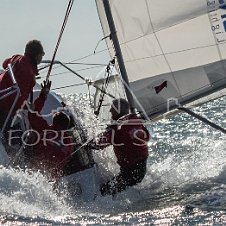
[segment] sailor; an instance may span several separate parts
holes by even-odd
[[[64,112],[60,111],[53,114],[53,121],[52,125],[48,125],[47,121],[40,115],[42,109],[49,89],[51,84],[48,82],[44,84],[39,96],[35,101],[34,106],[34,112],[29,111],[29,118],[31,126],[33,130],[33,144],[30,140],[29,145],[33,147],[32,153],[29,160],[31,169],[39,170],[44,173],[52,180],[58,180],[62,176],[65,167],[71,159],[72,154],[73,150],[73,141],[71,136],[67,132],[70,123],[69,117]]]
[[[118,165],[120,166],[120,173],[105,183],[101,185],[100,189],[101,195],[113,195],[124,190],[129,186],[134,186],[142,181],[146,173],[146,166],[148,155],[148,147],[147,143],[150,139],[150,135],[147,129],[143,126],[141,119],[137,115],[133,114],[129,114],[129,106],[128,102],[124,99],[115,99],[112,103],[110,111],[113,119],[116,123],[112,125],[94,141],[89,143],[88,146],[98,149],[102,149],[110,145],[113,145],[114,152],[116,156]]]
[[[45,54],[41,42],[37,40],[32,40],[27,43],[25,47],[25,51],[24,55],[14,55],[10,58],[6,59],[3,64],[4,72],[0,74],[0,91],[1,91],[10,87],[13,85],[11,78],[7,69],[9,64],[13,65],[12,66],[15,78],[20,90],[20,95],[14,108],[11,116],[15,115],[16,111],[21,108],[25,100],[27,100],[32,90],[35,85],[35,78],[38,74],[37,65],[41,63],[42,58]],[[2,126],[15,99],[16,95],[15,93],[0,100],[0,126]],[[6,92],[2,92],[0,97],[7,93]]]
[[[80,121],[75,115],[71,113],[69,117],[70,117],[70,121],[69,128],[70,129],[69,133],[72,137],[74,145],[73,147],[74,149],[72,157],[69,163],[65,166],[64,171],[64,176],[70,175],[79,171],[81,171],[92,167],[95,163],[94,158],[93,160],[92,150],[83,145],[83,144],[87,142],[88,138],[88,136],[87,132]]]

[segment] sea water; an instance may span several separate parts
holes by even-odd
[[[103,197],[98,197],[93,201],[83,203],[74,201],[73,203],[68,202],[67,194],[59,194],[53,191],[51,183],[42,175],[38,172],[34,173],[17,169],[12,169],[4,167],[0,167],[0,225],[226,225],[226,135],[206,125],[185,113],[181,113],[169,119],[164,119],[158,122],[153,123],[148,126],[152,136],[149,146],[149,154],[147,174],[142,183],[129,189],[113,198],[109,196]],[[70,95],[64,97],[68,103],[73,106],[79,113],[78,115],[86,126],[90,136],[93,132],[94,127],[98,128],[99,121],[93,115],[89,107],[89,99],[83,95]],[[194,109],[199,113],[225,128],[226,128],[226,97]],[[117,173],[119,169],[116,163],[112,150],[96,151],[94,158],[102,168],[112,174]]]

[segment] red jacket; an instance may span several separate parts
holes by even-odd
[[[147,129],[143,125],[140,119],[135,115],[130,114],[118,120],[116,125],[111,126],[111,129],[107,131],[102,134],[97,142],[98,146],[103,148],[110,145],[113,145],[118,164],[122,167],[132,168],[138,163],[147,159],[148,155],[148,147],[147,143],[150,139],[150,135]]]
[[[6,59],[3,64],[3,68],[5,69],[7,68],[9,63],[12,65],[14,74],[19,87],[21,95],[20,96],[13,111],[13,115],[14,115],[16,111],[20,108],[24,101],[28,99],[28,97],[32,90],[35,85],[35,76],[38,75],[37,65],[32,61],[32,59],[27,56],[17,55],[15,55],[11,57],[13,58]],[[0,101],[0,108],[2,112],[7,113],[12,105],[15,98],[16,94],[13,94],[1,100]],[[8,71],[4,71],[0,76],[0,90],[2,90],[12,86],[12,81]]]
[[[38,142],[33,148],[33,154],[31,164],[33,168],[38,169],[42,171],[47,171],[51,177],[56,179],[63,176],[63,170],[66,165],[71,159],[72,154],[74,149],[73,148],[73,142],[72,137],[67,134],[62,128],[53,125],[49,125],[43,118],[39,116],[35,113],[29,113],[29,118],[31,125],[32,129],[36,131],[35,133],[40,134],[40,138],[39,140],[36,134],[37,139],[34,143]],[[40,113],[45,100],[41,95],[40,97],[36,99],[35,104],[36,111]]]

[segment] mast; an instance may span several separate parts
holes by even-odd
[[[126,69],[125,67],[123,58],[119,42],[116,31],[115,25],[113,19],[111,10],[109,2],[109,0],[103,0],[103,3],[105,12],[110,30],[112,41],[115,48],[116,55],[118,62],[119,68],[124,82],[124,86],[127,98],[130,105],[130,109],[132,113],[135,113],[135,106],[133,96],[130,89],[129,82]]]

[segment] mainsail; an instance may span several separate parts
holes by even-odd
[[[226,94],[222,91],[226,86],[226,0],[171,0],[167,1],[153,0],[96,0],[97,7],[103,30],[105,35],[110,35],[110,31],[105,9],[104,2],[108,1],[116,30],[116,32],[120,46],[125,67],[128,75],[129,85],[135,101],[136,108],[145,116],[150,118],[154,118],[166,112],[179,106],[195,102],[197,104],[210,100],[210,95],[215,98]],[[116,55],[110,39],[109,38],[106,43],[113,58]]]

